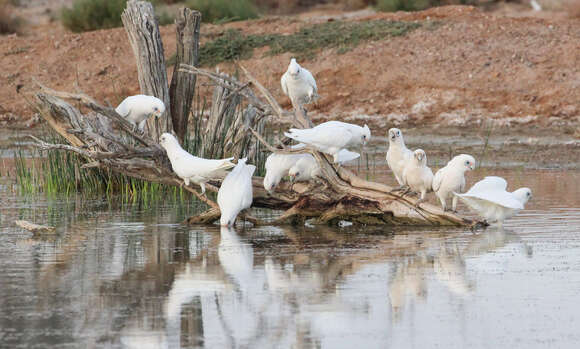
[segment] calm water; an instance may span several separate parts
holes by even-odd
[[[0,348],[312,348],[579,348],[580,340],[580,172],[503,170],[493,172],[507,178],[511,188],[527,185],[535,191],[526,211],[506,223],[506,233],[492,228],[474,233],[460,229],[394,229],[390,227],[294,228],[269,227],[224,229],[217,227],[186,227],[176,223],[196,211],[196,204],[163,203],[152,207],[113,205],[103,200],[47,199],[41,196],[21,197],[8,185],[0,185]],[[37,237],[12,225],[16,218],[56,226],[58,233],[55,237]],[[491,172],[483,168],[470,176],[469,184]]]

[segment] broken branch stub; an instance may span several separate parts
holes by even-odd
[[[150,118],[147,122],[147,126],[153,138],[157,140],[162,132],[171,132],[173,129],[172,123],[170,99],[163,45],[162,42],[158,24],[154,14],[153,5],[148,1],[128,0],[126,7],[121,16],[127,35],[135,56],[137,67],[139,84],[141,89],[142,94],[154,96],[162,100],[166,107],[166,112],[158,128],[155,118]]]
[[[176,25],[177,44],[176,59],[169,91],[171,102],[171,114],[174,130],[179,140],[183,142],[187,133],[187,129],[192,100],[195,94],[196,75],[184,73],[178,69],[182,63],[194,66],[198,65],[199,39],[200,31],[201,13],[187,8],[183,8],[179,10],[178,15],[175,21]]]

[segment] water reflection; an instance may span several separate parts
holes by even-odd
[[[460,230],[407,229],[388,227],[247,228],[189,227],[173,224],[190,213],[169,203],[150,210],[132,207],[103,208],[108,206],[99,200],[45,201],[10,197],[0,203],[2,213],[0,232],[0,345],[11,348],[46,347],[131,348],[242,347],[351,348],[355,346],[374,348],[429,347],[478,347],[535,346],[548,341],[561,348],[579,339],[574,324],[580,321],[577,300],[580,280],[580,213],[575,202],[555,198],[577,197],[579,190],[564,179],[555,187],[551,185],[531,208],[512,220],[507,231],[492,229],[476,233]],[[57,222],[58,236],[36,239],[8,223],[17,218]]]

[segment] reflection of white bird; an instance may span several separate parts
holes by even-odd
[[[523,209],[525,205],[532,196],[532,191],[528,188],[521,188],[511,193],[506,191],[507,187],[507,183],[504,178],[493,176],[488,176],[483,179],[472,186],[469,191],[463,194],[453,193],[464,201],[468,206],[487,220],[491,222],[498,221],[498,226],[502,226],[504,220],[513,216]]]
[[[242,243],[235,230],[229,227],[222,226],[220,232],[221,238],[218,249],[218,257],[221,265],[226,273],[236,281],[239,286],[246,289],[252,280],[253,262],[253,249],[251,245],[246,243]]]
[[[217,160],[207,159],[196,157],[190,154],[181,147],[177,139],[172,135],[168,133],[163,133],[160,138],[160,144],[166,151],[171,163],[173,171],[185,182],[185,185],[189,185],[190,181],[201,186],[202,194],[205,193],[205,183],[209,180],[222,177],[227,169],[236,166],[231,162],[232,158]]]
[[[147,119],[153,115],[159,118],[165,111],[165,105],[161,100],[153,96],[141,95],[134,95],[126,98],[118,105],[115,111],[120,115],[137,126],[141,130],[143,130]]]
[[[318,97],[316,81],[310,71],[300,66],[296,61],[296,59],[292,58],[287,70],[283,75],[281,79],[281,86],[284,93],[293,101],[301,105],[313,102]]]
[[[309,129],[290,129],[290,132],[285,133],[286,136],[302,143],[313,146],[320,151],[328,154],[333,155],[335,164],[339,162],[338,155],[341,149],[345,148],[358,146],[366,144],[370,139],[371,135],[368,126],[361,127],[357,125],[336,121],[329,121]]]
[[[278,185],[282,178],[288,174],[288,170],[293,166],[301,159],[311,157],[311,154],[288,154],[272,153],[267,157],[265,164],[266,174],[263,181],[265,189],[270,192]]]
[[[433,179],[433,190],[441,202],[443,210],[446,211],[446,201],[449,196],[453,196],[452,203],[452,210],[456,212],[457,202],[457,197],[452,194],[457,193],[464,192],[465,188],[465,172],[474,169],[475,165],[475,159],[470,155],[462,154],[455,157],[447,163],[447,165],[437,171]]]
[[[458,295],[468,295],[473,288],[472,283],[467,279],[467,275],[465,262],[457,250],[456,253],[451,253],[443,246],[434,261],[434,269],[437,279],[446,286],[447,286],[450,291]]]
[[[413,158],[408,161],[403,172],[402,177],[404,184],[409,186],[411,190],[421,193],[421,196],[417,203],[418,204],[424,200],[427,192],[432,190],[433,173],[431,169],[426,166],[427,160],[425,152],[421,149],[416,149],[413,154]]]
[[[314,178],[319,175],[320,168],[317,162],[313,156],[309,154],[306,154],[307,156],[301,158],[289,169],[288,174],[292,182],[308,181]],[[343,148],[338,154],[338,163],[343,164],[346,162],[351,161],[360,157],[360,154],[355,152],[349,151]]]
[[[250,207],[253,199],[252,186],[252,177],[256,167],[253,165],[246,165],[246,158],[239,160],[235,167],[224,179],[217,195],[217,200],[221,213],[220,224],[223,226],[233,226],[235,222],[236,218],[240,211]]]
[[[535,0],[530,0],[530,4],[532,7],[534,11],[541,11],[542,9],[541,5]]]
[[[387,164],[393,173],[400,186],[405,185],[402,177],[404,169],[408,161],[412,158],[413,154],[405,145],[402,133],[398,128],[391,128],[388,132],[389,148],[386,155]]]

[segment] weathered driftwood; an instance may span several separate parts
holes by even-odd
[[[24,229],[34,233],[41,232],[47,233],[51,233],[55,231],[55,228],[50,226],[40,225],[32,223],[28,221],[22,220],[16,220],[14,223],[18,226]]]
[[[203,142],[216,140],[212,133],[220,130],[225,144],[223,156],[242,155],[257,151],[257,140],[269,150],[283,153],[310,152],[321,166],[321,178],[309,184],[297,184],[292,187],[283,182],[274,193],[267,193],[262,186],[263,178],[255,177],[253,181],[253,206],[286,210],[274,224],[301,223],[312,217],[315,223],[323,224],[346,220],[364,224],[469,225],[473,222],[425,203],[416,206],[417,199],[395,195],[389,186],[362,180],[349,171],[332,163],[327,156],[312,149],[292,150],[283,147],[278,149],[267,143],[260,135],[263,121],[267,119],[303,128],[312,125],[302,108],[297,108],[294,114],[283,111],[269,91],[242,66],[238,65],[247,82],[239,81],[227,75],[208,72],[189,64],[180,64],[175,72],[205,76],[218,86],[209,120],[206,129],[211,136]],[[133,130],[133,126],[111,108],[105,107],[84,94],[59,92],[41,85],[35,99],[37,108],[53,128],[71,144],[52,144],[37,140],[37,146],[42,149],[72,151],[85,158],[88,162],[84,167],[101,167],[139,179],[172,185],[181,185],[211,207],[209,211],[191,218],[190,222],[210,223],[219,218],[219,209],[215,202],[200,194],[192,187],[186,186],[172,171],[166,154],[156,141],[157,133],[142,135]],[[164,68],[163,51],[151,6],[139,1],[129,0],[123,19],[139,65],[139,79],[143,92],[159,96],[168,103],[167,80]],[[175,95],[184,95],[191,84],[176,82]],[[62,99],[72,99],[89,109],[90,113],[84,113]],[[221,181],[208,182],[207,190],[216,193]],[[186,21],[188,26],[196,26],[195,21]],[[226,121],[231,125],[227,130],[223,128]],[[257,139],[248,141],[251,134]],[[233,112],[242,108],[244,112]],[[165,131],[171,124],[165,124]],[[189,27],[188,32],[196,32]],[[257,223],[256,219],[246,218]]]
[[[181,8],[175,21],[176,25],[177,44],[176,61],[169,90],[171,103],[171,112],[173,127],[178,138],[182,143],[185,138],[187,131],[189,116],[191,108],[192,100],[195,94],[196,76],[179,71],[180,64],[183,63],[194,66],[198,65],[199,39],[200,31],[201,13],[187,8]]]
[[[153,136],[153,139],[158,139],[161,133],[173,130],[171,113],[173,110],[171,105],[163,46],[158,24],[154,14],[153,5],[148,1],[129,0],[121,17],[136,59],[139,82],[142,94],[155,96],[163,101],[166,107],[166,112],[159,125],[155,118],[150,118],[147,122],[147,126]]]

